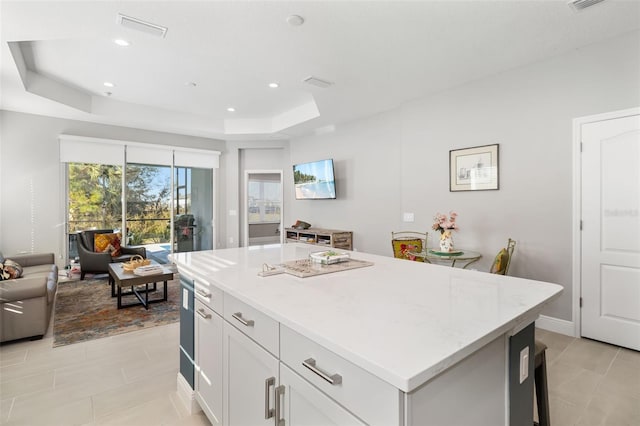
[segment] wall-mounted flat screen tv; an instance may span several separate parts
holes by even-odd
[[[296,199],[336,199],[336,189],[335,185],[333,161],[332,159],[297,164],[293,166],[295,193]]]

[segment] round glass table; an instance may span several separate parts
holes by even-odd
[[[432,263],[449,263],[451,267],[455,267],[456,264],[461,265],[464,270],[466,268],[470,265],[479,260],[482,256],[480,253],[474,251],[461,249],[453,252],[441,252],[434,249],[428,249],[418,252],[408,252],[412,255],[422,258],[425,262]]]

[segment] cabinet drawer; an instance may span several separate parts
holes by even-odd
[[[199,300],[219,315],[223,315],[223,291],[206,281],[196,278],[193,279],[194,285],[194,293],[197,300]]]
[[[401,393],[398,389],[298,333],[285,326],[281,326],[281,361],[291,368],[330,397],[345,407],[370,425],[400,425],[402,420],[401,407]]]
[[[231,324],[243,333],[261,345],[271,353],[277,357],[279,356],[279,323],[273,319],[234,297],[224,293],[224,318]]]

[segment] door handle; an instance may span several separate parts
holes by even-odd
[[[285,419],[281,418],[282,414],[281,405],[283,401],[285,392],[285,385],[281,385],[275,388],[275,426],[285,426]]]
[[[200,308],[196,311],[198,314],[198,315],[205,319],[209,319],[212,317],[211,314],[207,314],[204,308]]]
[[[252,320],[248,320],[244,319],[241,312],[237,312],[232,314],[232,317],[244,325],[250,327],[254,326],[254,321]]]
[[[205,298],[209,298],[211,297],[211,293],[209,293],[203,290],[198,288],[197,290],[196,288],[196,293]]]
[[[271,386],[275,386],[275,377],[272,377],[265,379],[265,419],[268,419],[274,416],[274,410],[270,408],[270,403],[269,405],[270,399],[270,388]]]
[[[338,374],[329,375],[329,374],[323,371],[316,366],[316,362],[312,357],[302,362],[303,366],[311,371],[332,385],[342,384],[342,377]]]

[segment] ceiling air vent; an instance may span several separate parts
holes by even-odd
[[[331,86],[334,83],[327,81],[323,80],[316,77],[310,76],[303,80],[303,82],[322,88],[326,88]]]
[[[569,0],[568,3],[570,7],[577,11],[582,10],[601,2],[605,0]]]
[[[134,30],[143,32],[152,35],[159,37],[164,38],[168,29],[168,28],[141,20],[136,18],[130,17],[122,14],[118,14],[117,23],[127,28]]]

